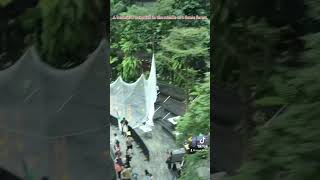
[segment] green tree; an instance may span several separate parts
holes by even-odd
[[[308,9],[304,15],[291,9],[295,5],[291,5],[289,9],[284,5],[285,1],[274,3],[265,4],[261,1],[252,4],[247,1],[237,4],[231,1],[225,1],[218,4],[215,19],[219,22],[216,34],[217,47],[214,58],[222,60],[216,67],[216,80],[220,83],[229,82],[230,86],[240,89],[246,106],[252,108],[242,119],[247,125],[242,124],[244,130],[249,134],[246,138],[249,151],[243,165],[236,176],[229,178],[233,180],[306,179],[316,179],[320,177],[317,168],[319,164],[319,134],[317,130],[320,125],[317,120],[319,110],[319,80],[318,76],[319,68],[319,47],[320,37],[317,28],[302,28],[318,22],[318,17],[314,14],[319,10],[317,2],[305,0],[304,3]],[[251,115],[263,108],[277,107],[285,105],[287,109],[270,121],[265,121],[261,124],[255,124]],[[288,19],[283,19],[270,12],[289,13]],[[269,11],[257,11],[263,10],[262,6]]]
[[[110,1],[111,11],[111,17],[115,15],[118,15],[123,12],[126,12],[128,7],[131,6],[131,0],[112,0]]]
[[[210,149],[209,149],[206,151],[198,152],[194,154],[186,155],[185,158],[185,162],[184,169],[183,169],[181,177],[178,179],[185,180],[206,180],[208,179],[210,175],[209,172],[206,172],[206,174],[199,174],[197,171],[198,167],[199,168],[205,167],[209,169],[210,167],[210,163],[209,159],[210,159],[209,155]]]
[[[253,139],[254,145],[254,157],[243,165],[236,177],[229,178],[233,180],[256,180],[279,179],[318,179],[320,175],[318,170],[320,159],[319,153],[320,149],[319,129],[320,125],[318,118],[320,114],[319,102],[320,98],[319,93],[320,88],[319,83],[319,75],[320,69],[319,56],[318,52],[320,39],[320,33],[309,33],[303,37],[306,43],[306,50],[300,53],[300,57],[304,59],[304,66],[293,68],[275,75],[271,78],[278,78],[274,81],[271,81],[273,85],[272,97],[276,98],[288,106],[286,111],[269,123],[258,129],[258,135]],[[264,105],[265,100],[271,96],[266,96],[264,100],[260,101],[260,105]]]
[[[195,87],[195,89],[191,94],[195,99],[191,102],[189,107],[187,111],[181,118],[178,123],[177,128],[176,128],[179,133],[181,133],[178,137],[177,142],[181,144],[188,138],[191,136],[202,134],[208,134],[210,131],[210,82],[209,75],[211,74],[208,74],[207,79],[206,77],[205,82],[200,84]]]
[[[124,75],[127,79],[131,81],[140,76],[142,72],[142,64],[141,60],[145,59],[147,53],[147,58],[151,58],[153,45],[154,39],[154,29],[157,24],[155,22],[134,20],[126,21],[119,21],[115,20],[111,22],[112,24],[111,47],[111,56],[117,58],[113,60],[112,66],[115,71],[114,74],[120,75]],[[122,72],[127,68],[123,65],[128,66],[129,64],[131,70],[133,66],[137,71],[136,73],[124,74],[131,71]],[[140,62],[134,62],[138,60]],[[114,79],[117,77],[113,77],[113,81]],[[137,76],[136,74],[140,74]],[[129,76],[133,75],[133,77]]]
[[[39,5],[41,13],[42,22],[41,43],[40,49],[46,60],[52,64],[60,66],[64,64],[68,59],[72,62],[77,61],[83,61],[86,56],[90,53],[89,51],[94,49],[97,45],[97,37],[99,33],[97,31],[99,23],[97,18],[103,7],[100,0],[91,1],[77,0],[67,0],[63,1],[57,0],[42,0]]]
[[[295,46],[300,44],[297,37],[297,31],[290,20],[284,21],[279,17],[275,17],[272,13],[276,7],[274,3],[264,3],[263,1],[255,2],[248,0],[244,0],[243,3],[237,3],[233,1],[217,1],[214,17],[216,21],[216,32],[215,42],[217,46],[212,58],[220,60],[214,62],[216,82],[217,86],[225,86],[236,89],[239,94],[243,105],[242,110],[241,123],[238,128],[241,132],[243,147],[245,147],[243,155],[243,160],[249,158],[250,138],[255,135],[257,124],[253,117],[260,110],[257,106],[262,101],[269,101],[270,107],[277,107],[283,105],[283,101],[275,98],[261,99],[271,95],[273,85],[270,81],[270,75],[292,69],[289,64],[296,64],[299,58],[297,52],[301,51],[301,47]],[[290,90],[283,86],[282,91]],[[273,78],[272,81],[276,81],[280,78]],[[262,11],[265,7],[268,11]],[[292,16],[295,16],[292,10]],[[287,42],[288,37],[291,38]]]
[[[191,0],[185,1],[179,0],[175,0],[174,8],[179,9],[183,12],[184,15],[195,16],[210,16],[210,1],[208,0]]]
[[[121,75],[124,81],[129,82],[127,83],[131,82],[130,83],[134,82],[139,78],[142,73],[141,66],[141,61],[138,60],[133,57],[125,57],[121,64],[121,70],[122,74]]]
[[[192,94],[193,98],[196,98],[191,103],[187,111],[181,118],[179,121],[176,129],[180,134],[177,139],[178,144],[183,144],[184,140],[188,139],[191,136],[202,134],[209,134],[210,130],[210,75],[208,73],[204,83],[198,84]],[[185,162],[186,162],[182,171],[182,176],[179,178],[182,180],[204,180],[208,178],[203,174],[198,174],[197,168],[208,168],[208,170],[210,166],[209,161],[210,157],[209,156],[210,148],[205,151],[201,152],[197,152],[194,154],[187,154],[185,157]],[[210,172],[207,172],[208,177]]]
[[[25,50],[29,45],[36,45],[44,60],[51,65],[60,68],[69,68],[78,65],[84,61],[88,55],[97,47],[98,43],[101,39],[101,26],[100,17],[104,8],[102,0],[87,1],[83,0],[64,0],[66,1],[56,0],[51,1],[43,0],[35,4],[22,3],[23,7],[19,7],[18,13],[13,9],[13,13],[8,14],[8,17],[3,17],[0,23],[1,31],[1,51],[5,61],[14,62]],[[18,2],[16,5],[14,1],[3,0],[0,7],[7,5],[12,2],[12,7],[20,6]],[[10,10],[11,6],[6,6]]]
[[[144,60],[148,57],[151,57],[152,52],[156,52],[157,66],[159,73],[161,79],[171,81],[171,83],[182,86],[185,81],[184,76],[193,74],[192,78],[199,74],[194,69],[189,67],[189,65],[185,66],[183,73],[181,73],[175,77],[171,77],[174,75],[166,75],[171,71],[166,70],[166,67],[170,67],[174,66],[177,70],[181,63],[176,62],[169,64],[171,60],[168,53],[164,52],[164,48],[160,45],[163,39],[167,38],[171,32],[171,29],[180,27],[183,30],[188,27],[193,27],[197,28],[209,25],[209,21],[193,21],[177,20],[173,21],[161,20],[150,21],[132,20],[128,21],[112,20],[111,31],[112,32],[111,37],[111,57],[117,57],[116,61],[113,61],[113,69],[117,71],[123,69],[120,67],[125,56],[129,57],[133,57],[139,60]],[[119,12],[120,15],[127,16],[163,15],[185,15],[177,5],[176,0],[162,0],[149,5],[141,6],[134,4],[128,6],[126,10]],[[209,46],[209,36],[206,34],[206,37],[202,36],[206,42],[205,46],[201,42],[200,44],[207,47]],[[203,59],[198,61],[197,66],[202,66]],[[208,54],[204,59],[208,62]],[[114,73],[119,75],[122,73],[120,72]],[[179,41],[184,45],[183,40]],[[177,52],[172,52],[170,55],[172,55]],[[140,64],[145,67],[143,63]],[[209,31],[207,28],[207,34]],[[184,33],[188,33],[186,30]],[[197,35],[199,38],[201,35]]]
[[[172,15],[170,16],[177,15],[183,15],[183,13],[181,10],[181,8],[175,6],[176,3],[175,0],[161,0],[147,6],[143,6],[135,5],[130,6],[126,12],[122,13],[122,15],[134,15],[139,16],[154,15],[165,16]]]
[[[209,63],[209,31],[206,27],[200,27],[198,28],[173,28],[168,36],[161,41],[162,51],[158,55],[159,58],[158,69],[161,75],[162,74],[161,78],[168,79],[175,84],[188,90],[192,88],[196,79],[200,79],[203,78],[204,72],[208,71]],[[166,74],[164,72],[170,72]]]

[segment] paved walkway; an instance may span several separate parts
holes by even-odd
[[[167,150],[172,150],[177,148],[174,141],[163,131],[160,125],[156,124],[155,125],[152,132],[152,138],[146,138],[148,137],[141,136],[143,140],[148,148],[150,153],[150,161],[144,161],[144,156],[140,148],[138,148],[136,143],[133,144],[133,152],[134,154],[132,158],[131,165],[133,169],[133,172],[138,174],[138,180],[143,180],[144,174],[144,170],[147,169],[153,176],[153,180],[172,180],[173,176],[167,167],[167,164],[165,163]],[[114,135],[115,131],[120,137],[120,131],[114,126],[110,126],[110,142],[113,143],[114,141]],[[121,137],[119,138],[121,150],[124,153],[121,153],[125,155],[125,151],[126,147],[124,138]],[[110,146],[113,147],[113,145]]]

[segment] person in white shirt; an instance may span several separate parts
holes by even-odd
[[[124,136],[127,136],[128,128],[128,121],[125,120],[122,126],[122,131]]]

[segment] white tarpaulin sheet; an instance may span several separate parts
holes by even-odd
[[[155,60],[153,54],[150,73],[148,80],[143,74],[133,83],[125,83],[120,76],[110,85],[110,114],[120,120],[124,117],[128,120],[130,126],[134,128],[141,126],[144,122],[148,126],[153,126],[154,104],[157,98],[157,88]]]

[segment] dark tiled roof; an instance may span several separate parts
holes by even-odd
[[[154,120],[161,125],[164,130],[172,137],[175,138],[175,126],[168,121],[168,117],[169,118],[177,116],[182,116],[185,114],[186,110],[186,103],[184,102],[186,97],[183,90],[179,88],[169,85],[163,84],[159,83],[161,84],[158,84],[160,93],[158,95],[157,102],[156,100],[155,107],[156,111],[154,115]]]
[[[158,99],[155,105],[156,113],[155,111],[154,118],[156,120],[161,119],[165,117],[169,112],[170,116],[183,116],[186,111],[186,105],[185,103],[168,96],[164,95],[161,93],[160,94],[158,94]],[[170,117],[168,116],[164,119],[168,119]],[[160,93],[161,91],[160,89]]]
[[[161,94],[168,96],[170,96],[174,99],[181,101],[185,101],[187,97],[186,98],[186,94],[184,90],[180,88],[167,84],[164,84],[159,82],[158,84],[160,92],[161,92]]]

